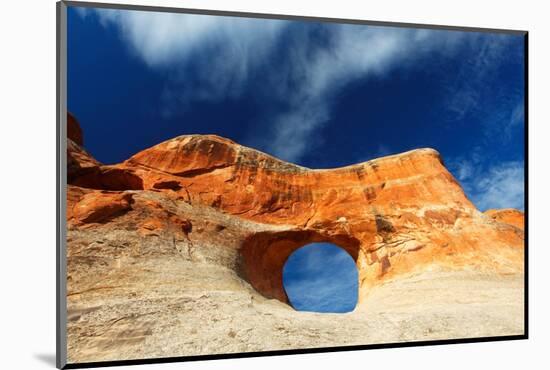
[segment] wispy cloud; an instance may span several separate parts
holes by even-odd
[[[164,113],[170,115],[185,109],[195,101],[215,101],[239,96],[256,68],[265,62],[277,40],[280,32],[287,26],[288,21],[169,13],[103,9],[87,9],[79,8],[81,16],[88,17],[94,14],[103,26],[108,27],[114,26],[127,46],[130,53],[141,60],[152,69],[167,76],[165,88],[162,98],[165,104]]]
[[[321,312],[345,312],[353,310],[357,301],[358,277],[355,263],[349,254],[342,249],[333,245],[325,243],[314,243],[297,250],[288,260],[284,268],[284,286],[291,302],[296,309]]]
[[[453,114],[452,119],[456,121],[461,119],[470,114],[477,114],[484,112],[483,105],[485,95],[489,94],[494,95],[499,92],[490,91],[490,86],[487,85],[487,81],[494,79],[498,71],[498,67],[503,60],[503,56],[506,51],[509,40],[505,35],[495,35],[490,37],[480,34],[481,36],[470,38],[469,42],[473,43],[477,52],[471,54],[468,58],[463,61],[462,66],[457,74],[448,77],[448,94],[446,106]]]
[[[480,160],[461,160],[453,163],[450,167],[462,184],[467,194],[479,210],[484,211],[488,209],[509,208],[524,209],[524,163],[521,161],[509,161],[490,166],[486,166]]]
[[[522,162],[506,162],[497,166],[489,168],[489,170],[472,184],[474,201],[481,210],[486,210],[492,208],[516,208],[522,210],[524,209],[524,168]]]
[[[473,175],[475,170],[474,166],[471,161],[463,160],[462,160],[455,164],[455,170],[457,178],[461,181],[466,181],[470,179]]]
[[[152,69],[166,76],[163,96],[163,114],[170,116],[181,112],[197,101],[214,102],[243,97],[251,91],[259,113],[247,143],[288,161],[299,161],[306,153],[323,144],[322,129],[332,117],[332,106],[338,99],[342,89],[355,81],[368,78],[386,78],[398,69],[419,68],[422,58],[440,56],[439,63],[444,63],[446,57],[454,55],[462,47],[476,45],[477,54],[465,62],[459,75],[446,77],[449,86],[447,106],[457,120],[478,112],[485,96],[495,94],[484,85],[484,80],[497,74],[495,67],[505,48],[506,40],[502,37],[449,31],[316,23],[300,23],[291,21],[120,10],[81,10],[80,14],[89,19],[91,14],[106,27],[114,27],[132,54]],[[506,109],[501,109],[502,117],[492,117],[490,121],[516,122],[521,121],[521,109],[512,110],[516,103],[505,101]]]
[[[508,109],[504,111],[509,112],[508,117],[504,116],[501,122],[501,128],[505,139],[510,140],[513,136],[513,130],[519,127],[523,129],[525,119],[524,114],[524,101],[523,96],[520,96],[514,103],[510,103]]]
[[[507,63],[523,63],[522,49],[513,46],[522,45],[512,37],[505,35],[494,35],[480,34],[467,40],[470,50],[457,73],[446,78],[447,92],[444,105],[451,114],[446,117],[451,125],[463,123],[466,130],[468,124],[481,125],[482,135],[472,138],[472,148],[461,156],[450,160],[450,168],[462,184],[467,194],[477,207],[482,211],[492,208],[513,208],[524,209],[524,166],[521,152],[514,153],[506,152],[506,157],[514,160],[503,161],[499,159],[498,148],[512,140],[523,140],[520,134],[524,124],[524,91],[517,86],[510,84],[509,80],[522,81],[522,68],[503,71],[502,66]],[[494,81],[500,81],[496,86]]]
[[[397,67],[404,68],[412,65],[414,61],[431,50],[438,47],[442,52],[456,46],[461,40],[461,34],[441,31],[414,30],[410,29],[371,27],[351,25],[331,25],[330,30],[326,29],[326,43],[312,42],[306,37],[302,37],[295,43],[290,45],[290,60],[280,73],[285,77],[279,80],[287,82],[281,86],[290,86],[291,88],[282,90],[282,94],[289,97],[288,108],[272,119],[271,131],[274,138],[269,145],[269,151],[284,159],[293,161],[299,159],[306,149],[310,150],[322,143],[322,136],[317,133],[331,117],[331,107],[342,88],[353,81],[371,76],[381,78]]]
[[[513,138],[513,129],[523,125],[523,102],[524,96],[523,87],[507,85],[511,80],[515,81],[523,78],[522,68],[517,68],[513,71],[503,70],[502,66],[512,63],[523,64],[523,49],[518,49],[517,37],[501,34],[487,34],[481,33],[465,39],[465,43],[471,52],[463,56],[462,64],[457,73],[446,76],[442,73],[442,78],[447,87],[447,93],[443,104],[450,113],[446,118],[451,125],[460,122],[482,125],[484,129],[484,140],[488,143],[503,141],[508,141]],[[499,81],[499,87],[495,88],[494,81]]]
[[[236,69],[231,68],[228,74],[233,75],[240,72],[247,67],[251,59],[255,60],[262,56],[262,52],[271,47],[271,42],[276,38],[278,33],[288,22],[281,20],[264,20],[258,19],[170,13],[119,10],[107,9],[96,9],[95,11],[104,27],[112,24],[119,28],[121,35],[141,58],[149,65],[153,67],[171,67],[175,64],[187,62],[196,53],[200,53],[207,49],[212,48],[216,49],[216,59],[205,62],[212,63],[217,67],[229,62],[232,68],[234,59],[245,64]]]
[[[257,144],[270,153],[287,160],[295,161],[321,141],[323,136],[316,134],[331,117],[331,103],[341,89],[352,81],[369,76],[384,76],[398,66],[405,67],[427,52],[436,49],[440,52],[452,49],[459,43],[462,35],[456,32],[348,25],[302,24],[288,21],[118,10],[94,10],[95,14],[106,28],[114,25],[132,53],[153,69],[170,74],[163,98],[166,103],[165,114],[171,114],[176,109],[182,109],[195,99],[213,101],[240,96],[247,83],[253,82],[259,96],[270,96],[259,103],[269,114],[259,118],[263,123],[258,125],[257,131],[265,134]],[[268,76],[257,74],[258,68],[267,64],[270,70]],[[286,57],[282,60],[271,60],[282,49]],[[80,11],[85,17],[91,13]],[[285,31],[293,29],[290,36]],[[278,109],[269,108],[274,103]]]
[[[522,131],[524,123],[524,111],[523,96],[498,109],[493,109],[493,117],[487,117],[488,122],[485,127],[487,137],[483,140],[478,140],[479,144],[472,147],[468,153],[458,158],[452,158],[449,162],[449,168],[461,183],[466,193],[474,204],[481,210],[500,208],[509,208],[524,209],[524,164],[522,153],[518,151],[515,156],[508,152],[506,156],[518,159],[505,161],[499,160],[494,148],[512,139],[524,140],[514,135],[519,127]]]

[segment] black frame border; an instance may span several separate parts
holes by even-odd
[[[529,84],[528,73],[528,31],[516,30],[409,23],[292,15],[168,7],[125,4],[115,4],[94,2],[68,1],[63,0],[56,3],[56,37],[57,53],[56,74],[57,78],[56,93],[56,129],[57,133],[56,154],[56,175],[57,179],[56,194],[57,202],[56,213],[57,241],[56,256],[56,368],[63,369],[89,368],[198,361],[243,358],[337,352],[392,348],[396,348],[475,343],[523,340],[529,339],[529,266],[528,249],[529,223],[528,210],[529,206],[528,185],[529,152],[528,139],[528,88]],[[66,71],[67,67],[66,52],[66,36],[67,32],[66,11],[67,7],[78,7],[161,12],[269,19],[293,20],[331,23],[443,30],[453,31],[494,33],[523,36],[524,40],[524,215],[525,219],[524,230],[524,335],[446,339],[442,340],[416,341],[314,348],[201,355],[106,361],[79,363],[67,363],[66,333],[66,243],[64,239],[66,226],[64,202],[66,182],[65,150],[66,124]]]

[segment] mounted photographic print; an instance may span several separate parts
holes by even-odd
[[[58,367],[78,367],[317,352],[527,338],[526,210],[527,126],[526,70],[527,32],[197,10],[62,2],[58,4],[58,204]]]

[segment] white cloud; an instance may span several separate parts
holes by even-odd
[[[461,33],[396,28],[330,24],[324,30],[328,44],[319,47],[319,42],[305,29],[293,33],[294,40],[285,40],[289,58],[279,62],[268,60],[278,45],[284,30],[297,24],[289,21],[118,10],[94,10],[100,21],[106,27],[114,25],[131,50],[149,66],[160,71],[171,71],[170,83],[166,88],[163,98],[167,103],[165,114],[171,114],[174,105],[180,109],[196,99],[213,101],[239,96],[243,87],[258,66],[271,62],[270,76],[260,76],[267,81],[265,89],[287,108],[274,115],[267,115],[255,134],[263,134],[263,141],[255,143],[272,154],[291,161],[297,160],[321,139],[316,133],[330,117],[331,103],[340,88],[355,79],[371,75],[384,75],[400,64],[412,61],[419,55],[437,46],[442,51],[453,47],[460,38]],[[198,61],[203,64],[190,75],[185,68]]]
[[[524,209],[524,167],[522,162],[507,162],[491,168],[485,175],[480,177],[474,184],[474,201],[480,210],[485,210],[495,208],[511,208]]]
[[[264,97],[258,102],[263,112],[251,134],[250,144],[288,161],[298,161],[305,153],[321,143],[323,137],[319,133],[331,116],[331,107],[342,88],[355,80],[371,76],[385,77],[399,68],[416,67],[419,59],[429,54],[450,55],[466,40],[472,41],[476,36],[459,32],[335,24],[300,27],[299,23],[290,21],[120,10],[92,10],[105,27],[115,27],[131,52],[151,68],[168,76],[162,99],[165,103],[164,114],[170,115],[184,109],[196,100],[217,101],[239,97],[248,83],[254,82],[258,97]],[[476,82],[457,77],[458,85],[452,87],[458,91],[450,102],[450,109],[461,115],[477,106],[479,86]],[[467,66],[465,72],[473,70],[488,71],[500,49],[500,44],[488,42],[478,57]],[[260,67],[270,66],[269,73],[257,73]],[[285,59],[275,59],[281,50],[285,50]],[[80,11],[86,18],[91,11]],[[293,28],[291,38],[286,32]]]
[[[214,101],[239,95],[252,70],[265,62],[280,33],[288,23],[287,21],[170,13],[104,9],[88,9],[79,13],[85,18],[94,13],[104,27],[114,26],[132,54],[156,71],[167,74],[165,90],[162,99],[166,104],[164,113],[169,115],[197,100]]]
[[[484,106],[489,98],[496,96],[499,92],[493,90],[493,86],[486,83],[496,78],[498,73],[498,68],[502,62],[507,59],[504,56],[510,40],[508,36],[504,35],[493,35],[489,37],[487,34],[480,34],[476,37],[471,37],[468,39],[472,48],[475,52],[470,54],[469,59],[464,59],[461,67],[457,73],[446,77],[448,81],[448,87],[449,93],[446,106],[454,115],[454,120],[458,120],[462,119],[469,114],[479,114],[485,111]]]
[[[511,138],[514,129],[524,123],[523,95],[500,96],[483,82],[495,77],[508,40],[503,36],[490,37],[486,34],[468,34],[448,31],[333,24],[322,26],[300,27],[298,23],[289,21],[119,10],[93,10],[77,8],[81,16],[88,19],[93,13],[105,27],[114,27],[133,54],[151,68],[168,76],[163,97],[166,115],[185,107],[197,100],[216,101],[240,96],[249,83],[254,83],[263,113],[252,133],[251,144],[285,160],[297,161],[309,150],[322,143],[323,137],[320,133],[325,123],[331,119],[331,107],[343,87],[356,80],[368,77],[384,78],[400,68],[414,68],[425,55],[451,56],[464,45],[475,47],[458,74],[440,77],[446,79],[449,88],[447,106],[459,120],[468,114],[483,114],[486,98],[495,95],[500,105],[487,119],[487,136],[502,139]],[[453,170],[479,209],[510,207],[523,208],[523,163],[507,162],[482,171],[486,163],[473,148],[468,160],[455,162]],[[258,74],[258,69],[269,66],[269,73]],[[284,59],[276,59],[282,49],[286,52]],[[381,146],[378,155],[382,155],[389,150]]]
[[[331,105],[341,88],[354,80],[371,76],[384,76],[398,66],[405,67],[429,51],[437,47],[442,52],[454,47],[461,39],[461,34],[442,31],[434,31],[381,27],[346,25],[331,25],[329,46],[312,50],[306,38],[292,46],[291,59],[283,73],[284,78],[300,82],[292,85],[293,89],[283,90],[283,94],[290,97],[290,108],[273,119],[272,136],[276,138],[268,145],[268,151],[286,160],[295,161],[307,150],[320,144],[321,136],[315,133],[330,119]]]
[[[352,310],[357,300],[358,280],[358,274],[355,263],[350,255],[342,249],[326,243],[313,243],[298,250],[289,259],[284,269],[284,286],[291,302],[295,308],[322,312],[347,311]]]
[[[481,162],[462,160],[452,164],[451,168],[457,177],[461,182],[466,192],[476,207],[482,211],[489,209],[509,208],[524,209],[524,163],[521,161],[515,161],[503,162],[485,169]]]
[[[497,140],[500,143],[506,143],[512,140],[521,140],[524,138],[516,136],[523,131],[524,123],[524,111],[523,94],[517,94],[520,96],[509,97],[503,100],[497,108],[492,109],[493,113],[485,118],[485,122],[486,130],[485,134],[489,141]]]
[[[277,20],[260,20],[256,19],[157,12],[134,11],[106,9],[95,10],[103,26],[115,24],[121,32],[122,36],[143,60],[152,67],[165,67],[184,62],[197,52],[204,48],[216,48],[219,53],[216,58],[220,63],[215,63],[218,67],[236,58],[245,63],[244,68],[251,57],[257,58],[266,49],[270,48],[270,42],[276,38],[278,31],[288,22]],[[241,69],[234,70],[229,74],[239,73]]]
[[[326,269],[328,265],[339,270],[342,267],[351,267],[350,272],[354,271],[355,262],[354,261],[350,254],[340,247],[330,243],[311,243],[294,252],[298,254],[300,265],[306,270],[313,271],[330,276]]]
[[[462,122],[482,125],[483,136],[478,138],[486,145],[499,145],[515,139],[524,122],[523,111],[524,93],[521,82],[523,75],[523,49],[517,47],[519,37],[501,34],[492,34],[480,33],[466,39],[470,52],[462,57],[460,67],[456,73],[447,75],[441,74],[447,86],[447,91],[444,103],[450,114],[444,119],[450,123]],[[503,70],[503,64],[508,68]],[[513,70],[508,67],[514,65]]]
[[[348,281],[344,283],[338,280],[320,280],[318,281],[301,281],[286,285],[284,289],[289,293],[291,302],[297,309],[320,312],[330,311],[328,312],[349,311],[353,309],[357,300],[357,293],[358,285],[357,281]]]
[[[501,123],[503,138],[509,140],[513,138],[513,133],[518,127],[523,129],[524,123],[524,102],[522,96],[517,102],[508,104],[509,117],[504,116]]]
[[[300,106],[278,115],[271,120],[271,135],[270,135],[259,140],[270,142],[266,145],[261,143],[258,143],[266,148],[264,149],[277,157],[289,161],[296,161],[306,152],[314,147],[322,144],[322,136],[318,135],[313,135],[313,131],[321,126],[330,119],[329,108],[322,104],[329,104],[320,100],[311,103],[305,102]]]
[[[456,172],[457,178],[461,181],[467,180],[468,179],[472,176],[474,172],[474,168],[471,162],[464,160],[459,162],[456,166]]]
[[[523,100],[520,100],[515,106],[510,115],[509,124],[512,126],[523,125],[524,121],[524,104]]]

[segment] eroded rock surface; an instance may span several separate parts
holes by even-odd
[[[484,212],[486,215],[499,222],[508,224],[524,230],[525,226],[524,213],[518,210],[514,209],[492,209]]]
[[[84,145],[83,134],[80,125],[75,117],[70,113],[68,113],[67,116],[67,138],[71,140],[77,144],[77,145],[82,146]]]
[[[416,340],[523,334],[523,241],[522,212],[514,211],[481,213],[472,205],[435,150],[421,149],[336,169],[313,170],[291,164],[214,135],[180,136],[145,150],[116,165],[102,166],[75,141],[68,139],[69,184],[67,189],[69,352],[71,362],[334,346]],[[354,312],[347,314],[321,314],[297,312],[290,307],[282,283],[282,268],[289,255],[300,246],[317,241],[332,242],[347,250],[357,263],[359,274],[359,304]]]

